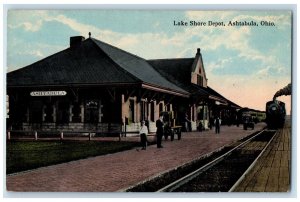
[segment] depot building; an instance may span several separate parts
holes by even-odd
[[[208,129],[209,119],[216,115],[221,115],[223,120],[228,119],[233,116],[240,107],[227,99],[211,88],[208,85],[200,49],[195,50],[195,56],[190,58],[146,60],[140,57],[101,41],[90,37],[86,39],[81,36],[70,37],[70,47],[25,67],[18,69],[7,74],[7,97],[9,109],[7,124],[9,129],[29,131],[33,130],[50,131],[81,131],[108,132],[116,130],[124,131],[133,133],[138,131],[142,120],[148,120],[150,133],[156,131],[155,122],[159,117],[160,112],[165,111],[172,112],[176,126],[182,124],[183,118],[186,114],[191,122],[191,129],[196,130],[200,123],[204,129]]]

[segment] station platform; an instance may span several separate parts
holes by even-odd
[[[121,192],[127,188],[146,180],[159,175],[167,171],[191,161],[216,150],[224,146],[235,142],[265,127],[265,123],[257,123],[254,130],[243,130],[242,126],[238,127],[234,126],[222,126],[219,134],[215,134],[213,130],[197,132],[182,133],[182,140],[166,141],[163,140],[162,144],[164,148],[157,148],[155,144],[148,147],[146,151],[138,148],[121,152],[79,160],[61,164],[45,167],[33,170],[6,176],[6,188],[8,192]],[[278,143],[283,148],[290,146]],[[281,173],[280,167],[277,173]],[[139,141],[138,137],[135,141]],[[283,154],[288,155],[288,152]]]
[[[233,191],[236,192],[289,192],[291,184],[290,180],[291,172],[291,122],[290,118],[286,120],[284,128],[277,131],[275,137],[266,149],[262,156],[259,158],[251,170],[246,174],[244,178],[240,183]]]

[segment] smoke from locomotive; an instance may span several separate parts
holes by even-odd
[[[274,101],[277,97],[284,95],[291,95],[291,84],[288,84],[288,85],[281,89],[276,92],[273,98]]]

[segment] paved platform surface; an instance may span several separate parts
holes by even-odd
[[[249,171],[245,177],[237,187],[232,191],[239,192],[286,192],[290,191],[290,187],[291,159],[291,123],[289,118],[285,124],[284,128],[277,131],[276,135],[273,140],[269,145],[262,156],[258,160],[254,167]]]
[[[181,140],[167,141],[162,142],[164,148],[160,149],[156,148],[156,145],[151,145],[145,150],[134,149],[113,154],[106,155],[55,165],[17,174],[6,176],[6,187],[8,191],[25,192],[114,192],[119,191],[178,166],[184,164],[211,152],[219,148],[232,143],[258,130],[260,130],[266,125],[263,123],[258,123],[254,130],[243,130],[241,124],[240,127],[232,126],[222,126],[220,134],[215,134],[213,130],[210,131],[183,133]]]

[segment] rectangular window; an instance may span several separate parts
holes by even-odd
[[[151,102],[150,107],[150,118],[153,123],[154,121],[154,102]]]
[[[147,102],[145,102],[145,120],[148,120],[149,114],[149,103]]]
[[[30,115],[30,119],[32,123],[42,123],[43,117],[43,105],[42,101],[33,101],[31,105]]]
[[[166,107],[166,111],[171,111],[170,106],[170,105],[169,103]]]
[[[81,122],[81,110],[80,103],[74,103],[73,105],[72,112],[73,116],[72,118],[72,122],[77,123]]]
[[[191,109],[192,111],[192,118],[191,116],[193,122],[194,121],[195,121],[194,117],[195,117],[194,109],[195,109],[193,105]]]
[[[134,100],[130,100],[129,103],[129,122],[135,122],[135,117],[134,114],[135,116],[134,104]]]
[[[69,102],[62,101],[58,103],[57,112],[57,123],[60,124],[69,123],[69,112],[70,108],[68,107],[70,107]]]
[[[145,103],[146,102],[142,101],[140,103],[140,110],[141,114],[140,112],[140,117],[141,121],[144,120],[145,120]]]
[[[163,103],[160,103],[159,106],[159,113],[163,111]]]
[[[199,86],[203,86],[203,77],[201,75],[197,75],[197,83]]]
[[[49,123],[53,122],[53,115],[52,117],[53,109],[53,104],[49,103],[45,105],[44,108],[44,112],[46,116],[45,115],[45,120],[43,120],[47,123]]]

